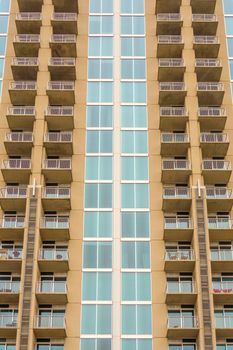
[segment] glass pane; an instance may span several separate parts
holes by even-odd
[[[122,237],[129,237],[127,238],[134,237],[141,238],[145,237],[149,237],[150,233],[149,217],[149,213],[147,212],[123,212],[122,215]]]
[[[112,127],[112,106],[88,106],[87,109],[87,127]]]
[[[145,106],[122,106],[121,109],[121,126],[126,128],[130,127],[141,128],[146,128],[147,126],[147,110]]]
[[[111,237],[112,235],[112,213],[110,212],[85,212],[84,215],[84,237]]]
[[[86,180],[112,180],[112,157],[86,157]]]

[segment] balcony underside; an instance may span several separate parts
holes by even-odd
[[[13,65],[11,66],[12,72],[12,74],[15,81],[20,80],[27,80],[36,81],[37,77],[38,67],[37,65],[29,65],[25,66],[19,65]]]
[[[158,13],[177,13],[179,12],[182,0],[167,0],[166,2],[163,0],[157,0],[156,3],[156,7],[155,12]]]
[[[42,169],[42,172],[45,178],[45,181],[49,183],[54,182],[62,184],[70,184],[72,181],[72,171],[67,169],[66,170],[54,169],[48,170],[50,169]]]
[[[52,19],[51,22],[51,24],[53,28],[53,33],[56,34],[78,34],[78,32],[77,21],[65,21]]]
[[[169,304],[173,304],[178,305],[181,301],[182,299],[182,304],[189,304],[187,305],[195,304],[197,298],[197,294],[195,293],[186,293],[182,292],[180,293],[167,293],[166,296],[166,303]]]
[[[29,43],[17,42],[13,42],[15,53],[17,57],[38,57],[39,47],[40,49],[40,44],[39,42],[33,43],[27,42]]]
[[[217,58],[218,56],[219,51],[220,47],[220,44],[209,44],[203,43],[205,44],[194,43],[193,48],[194,46],[195,54],[196,58]]]
[[[37,92],[37,90],[21,90],[9,89],[10,99],[12,104],[17,106],[24,105],[34,105],[35,103],[35,99]]]
[[[179,340],[183,338],[190,338],[194,339],[197,337],[199,330],[198,328],[168,328],[167,331],[167,338],[176,340],[175,339]]]
[[[57,327],[51,328],[44,328],[40,327],[42,328],[34,328],[34,333],[37,338],[57,338],[57,339],[61,338],[65,338],[66,336],[66,329],[64,328],[55,328]]]
[[[227,212],[231,210],[233,205],[233,198],[221,198],[217,199],[217,198],[215,199],[207,199],[207,203],[208,211],[211,212],[219,212],[217,211]]]
[[[165,261],[165,265],[164,268],[166,272],[192,272],[194,269],[195,265],[195,261],[193,260],[178,260],[180,261],[172,260],[168,261]]]
[[[169,91],[161,91],[160,89],[159,96],[159,104],[162,106],[177,106],[184,105],[185,101],[185,96],[186,98],[187,91],[173,91],[175,90]]]
[[[185,67],[159,67],[158,70],[158,80],[161,82],[171,81],[175,82],[179,81],[183,81],[184,74],[185,70]]]
[[[216,21],[204,21],[196,22],[198,21],[193,21],[192,23],[194,35],[216,35],[218,24],[218,22]]]
[[[192,8],[192,12],[198,14],[200,13],[213,14],[215,9],[216,4],[216,0],[191,0],[190,3],[190,4]]]
[[[24,228],[0,228],[0,239],[3,240],[16,240],[21,241],[23,240],[24,232]]]
[[[232,267],[233,261],[231,260],[213,261],[212,259],[211,264],[211,268],[212,272],[218,272],[216,273],[223,272],[232,272]],[[231,237],[232,239],[232,236]],[[211,237],[210,238],[211,240]]]
[[[167,143],[162,142],[161,145],[161,155],[164,156],[176,156],[177,154],[181,156],[184,155],[184,157],[187,153],[189,146],[190,148],[190,143],[188,142],[178,142],[180,143],[170,142],[172,143],[166,142]]]
[[[10,155],[29,156],[31,155],[32,148],[33,146],[33,142],[21,142],[5,141],[4,144],[7,154]]]
[[[181,29],[183,25],[183,21],[182,20],[178,21],[173,21],[171,20],[167,21],[157,20],[156,33],[158,35],[180,35]]]
[[[8,291],[10,292],[1,292],[0,290],[0,299],[2,303],[13,303],[18,304],[19,298],[19,293],[12,292]]]
[[[224,95],[224,91],[197,91],[197,94],[199,106],[218,106],[222,104],[223,99]]]
[[[0,258],[0,271],[9,272],[9,271],[16,272],[21,272],[21,266],[22,262],[21,259],[8,259]]]
[[[71,209],[71,202],[69,198],[60,198],[62,199],[54,198],[43,198],[42,200],[42,204],[45,211],[67,211]]]
[[[17,0],[20,12],[30,12],[28,11],[36,12],[40,12],[42,7],[43,1],[44,0]]]
[[[199,116],[199,120],[201,131],[219,130],[223,130],[225,126],[226,122],[226,116],[215,117],[211,117],[205,116],[206,117]]]
[[[18,129],[28,131],[32,131],[34,122],[35,120],[35,115],[9,115],[9,113],[6,117],[7,119],[8,125],[11,130]]]
[[[50,42],[50,47],[52,51],[52,56],[55,57],[75,57],[77,56],[77,52],[76,43],[58,43]]]
[[[233,229],[229,228],[223,229],[218,228],[214,229],[209,229],[209,237],[210,241],[217,241],[232,240],[233,234]]]
[[[78,0],[52,0],[52,4],[54,5],[55,12],[78,12]]]
[[[72,105],[72,107],[75,103],[75,94],[73,90],[68,91],[60,90],[47,90],[47,93],[49,100],[50,105]]]
[[[46,115],[45,118],[46,121],[50,130],[63,130],[67,131],[68,130],[72,130],[74,127],[74,117],[70,115],[71,116],[62,116]]]
[[[216,142],[210,143],[212,142],[204,143],[201,142],[201,146],[202,154],[203,158],[210,158],[214,156],[225,156],[227,153],[229,146],[229,142]]]
[[[164,228],[164,240],[167,241],[173,242],[180,241],[191,241],[192,239],[193,234],[193,230],[192,228],[188,229],[172,229]]]
[[[232,338],[233,331],[233,327],[231,328],[216,328],[216,336],[219,338]]]
[[[41,272],[56,272],[60,273],[67,272],[69,269],[69,264],[68,260],[40,260],[39,258],[38,262],[39,268]]]
[[[186,198],[188,199],[183,198],[179,198],[171,199],[166,198],[164,199],[163,200],[163,210],[167,212],[184,211],[189,211],[189,210],[191,206],[191,198]]]
[[[64,305],[68,302],[67,293],[49,293],[37,292],[36,297],[39,304],[55,304]]]
[[[203,82],[208,81],[214,81],[218,82],[220,79],[222,71],[222,67],[221,66],[219,67],[197,67],[196,66],[195,71],[197,75],[197,81]]]
[[[0,202],[1,208],[5,211],[15,211],[24,212],[26,207],[26,198],[0,198]]]
[[[40,234],[42,239],[45,240],[68,240],[70,237],[70,233],[69,228],[58,228],[54,229],[50,228],[40,228]]]
[[[233,302],[233,293],[212,293],[213,295],[213,299],[215,304],[222,304],[220,305],[228,304],[232,304]]]
[[[184,45],[183,43],[179,44],[164,44],[158,43],[157,48],[157,57],[160,58],[181,58],[182,56],[182,51],[184,47]]]
[[[11,324],[10,321],[8,326],[7,324],[4,328],[0,328],[0,337],[3,338],[16,338],[17,330],[17,325],[16,321],[13,328]]]
[[[160,129],[163,131],[169,131],[180,130],[184,130],[187,122],[188,120],[188,116],[160,116]]]
[[[44,146],[46,150],[46,154],[49,155],[63,155],[61,156],[69,155],[69,156],[73,154],[73,146],[72,142],[66,142],[68,143],[62,142],[44,142]]]
[[[224,184],[228,183],[231,175],[231,170],[202,170],[202,176],[203,174],[205,184],[212,185],[217,184],[215,183],[222,184],[220,183]]]
[[[187,183],[190,175],[191,175],[191,170],[176,170],[172,169],[174,170],[162,170],[162,182],[165,184],[170,184],[183,183]]]
[[[76,70],[75,66],[57,66],[49,65],[48,68],[50,73],[51,79],[51,80],[55,81],[57,80],[61,81],[63,80],[74,81],[76,78]]]
[[[13,183],[28,184],[29,182],[30,177],[31,173],[31,169],[2,169],[2,174],[5,182],[8,183]]]

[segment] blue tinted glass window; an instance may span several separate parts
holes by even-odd
[[[86,268],[111,268],[112,266],[112,246],[111,242],[84,242],[83,251],[83,267]]]
[[[129,128],[127,127],[146,128],[147,126],[147,113],[146,106],[122,106],[121,109],[121,123],[122,127]]]
[[[108,103],[112,102],[113,98],[113,84],[110,82],[89,82],[88,85],[88,102],[91,103],[95,103],[99,102]]]
[[[122,153],[147,153],[148,151],[147,138],[147,132],[145,131],[122,131]]]
[[[111,339],[82,339],[81,342],[81,350],[111,350]]]
[[[151,306],[147,305],[122,305],[122,334],[150,334],[151,332]]]
[[[94,237],[98,238],[103,237],[111,237],[112,235],[112,212],[98,212],[92,211],[90,212],[85,212],[84,215],[84,237]]]
[[[231,60],[229,61],[230,67],[230,74],[232,81],[233,79],[233,60]]]
[[[145,39],[143,38],[129,38],[125,37],[127,38],[121,38],[121,56],[125,56],[126,57],[135,56],[144,57],[145,55]]]
[[[112,60],[105,59],[99,60],[101,59],[89,59],[88,70],[88,78],[91,79],[112,79],[113,77],[113,72],[112,67],[113,69]]]
[[[9,13],[10,4],[10,0],[0,0],[0,12],[5,13]]]
[[[85,208],[111,208],[112,206],[112,184],[86,184],[85,187]]]
[[[123,339],[122,342],[122,350],[136,350],[134,349],[141,350],[151,350],[152,348],[152,340],[148,339]]]
[[[96,273],[92,272],[83,272],[82,287],[82,300],[88,301],[92,300],[107,301],[111,300],[112,296],[112,274],[108,272],[100,272]]]
[[[112,127],[112,106],[88,106],[87,109],[87,127],[92,127],[96,128],[99,127]]]
[[[127,268],[132,269],[139,268],[149,268],[150,266],[150,247],[149,242],[122,242],[122,268]]]
[[[122,273],[122,300],[127,301],[150,301],[151,299],[150,273],[132,273],[124,272],[126,273]]]
[[[121,19],[121,34],[126,35],[128,34],[141,35],[145,33],[144,21],[144,17],[142,16],[122,16]]]
[[[111,0],[90,0],[90,12],[93,13],[112,13],[113,11],[113,1]]]
[[[3,56],[5,53],[6,41],[6,37],[4,36],[0,36],[0,56]]]
[[[224,0],[224,10],[226,14],[233,14],[233,4],[232,0]]]
[[[129,82],[122,82],[121,85],[121,101],[124,103],[131,103],[135,102],[140,103],[146,103],[147,98],[146,93],[146,83],[142,82],[133,82],[135,83]]]
[[[86,179],[89,180],[112,180],[112,157],[93,157],[89,156],[91,157],[86,157]]]
[[[89,37],[89,56],[113,56],[113,41],[111,37]]]
[[[121,78],[124,79],[145,79],[146,77],[146,66],[145,61],[144,59],[138,60],[129,60],[125,59],[121,61]]]
[[[121,0],[121,13],[144,13],[144,0]]]
[[[111,334],[111,305],[82,305],[82,333],[85,334]]]
[[[90,131],[90,129],[87,133],[87,150],[86,148],[87,153],[112,153],[112,131]]]
[[[226,29],[227,36],[228,35],[233,35],[233,16],[231,17],[225,17]]]
[[[113,30],[113,17],[111,16],[90,16],[89,25],[89,33],[92,34],[112,34]]]
[[[4,59],[0,58],[0,78],[4,77],[3,76],[3,71],[4,63]]]
[[[122,215],[122,221],[121,219],[122,225],[122,237],[127,238],[148,238],[150,233],[149,222],[149,213],[147,212],[123,212]]]
[[[233,57],[233,38],[228,38],[227,40],[228,46],[228,50],[230,58],[231,57]]]
[[[122,180],[148,180],[148,158],[146,157],[122,157]]]
[[[146,184],[122,184],[122,208],[148,208],[149,204],[149,200],[148,185]]]
[[[8,15],[0,15],[0,31],[1,35],[3,33],[7,33],[8,27]]]

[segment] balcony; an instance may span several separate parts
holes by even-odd
[[[165,271],[168,272],[181,272],[179,271],[187,272],[191,272],[194,270],[195,262],[194,252],[191,250],[184,249],[180,250],[173,249],[175,250],[167,250],[165,256]]]
[[[218,56],[220,46],[219,39],[217,36],[194,36],[194,40],[193,45],[195,52],[196,59],[197,58],[217,58]]]
[[[49,211],[55,210],[58,211],[67,211],[71,209],[71,194],[70,187],[66,186],[57,186],[55,187],[49,186],[43,188],[42,195],[42,202],[44,210]]]
[[[182,304],[195,304],[197,298],[197,294],[194,282],[190,281],[169,281],[168,283],[167,281],[166,296],[166,303],[169,304],[179,304],[182,299]]]
[[[216,2],[216,0],[191,0],[190,5],[191,3],[192,11],[193,13],[197,13],[197,14],[201,13],[205,13],[210,14],[214,13]]]
[[[233,282],[227,281],[223,281],[225,282],[218,281],[220,282],[214,282],[215,286],[214,284],[212,291],[213,297],[215,304],[232,304],[233,302]]]
[[[32,130],[36,114],[34,106],[12,106],[8,108],[6,117],[7,119],[8,125],[10,129],[15,129]]]
[[[72,181],[72,162],[70,158],[66,159],[60,158],[62,159],[45,159],[43,165],[42,172],[45,177],[46,182],[55,182],[63,184],[70,184]]]
[[[60,240],[68,240],[70,236],[70,229],[69,218],[68,216],[60,215],[45,215],[41,220],[40,230],[41,238],[44,240],[55,240],[53,239]]]
[[[4,144],[6,151],[8,155],[14,154],[15,155],[30,156],[31,154],[32,149],[33,145],[33,133],[31,132],[10,132],[5,135],[5,139]]]
[[[65,317],[63,316],[54,316],[56,315],[51,316],[43,315],[39,316],[39,315],[35,318],[34,329],[34,333],[37,338],[65,338],[66,336],[66,330]]]
[[[37,78],[38,67],[39,63],[38,58],[34,57],[28,58],[30,57],[14,57],[16,58],[12,58],[11,67],[14,80],[18,81],[16,80],[26,79],[35,81]]]
[[[170,339],[192,338],[196,338],[198,334],[199,330],[198,322],[196,317],[194,316],[183,316],[177,317],[179,316],[169,316],[168,318],[167,331],[167,337]]]
[[[70,34],[55,34],[51,36],[50,45],[50,47],[52,51],[52,56],[55,57],[75,57],[77,56],[76,39],[76,35]]]
[[[53,3],[55,12],[78,12],[78,0],[68,0],[64,1],[58,0],[52,0],[52,5]]]
[[[231,175],[231,164],[229,161],[221,160],[211,160],[207,159],[202,161],[202,173],[206,184],[211,185],[213,185],[217,183],[228,183]]]
[[[233,226],[232,221],[229,217],[225,216],[227,217],[209,217],[208,220],[208,225],[210,241],[229,240],[233,239],[232,238],[233,230]]]
[[[0,268],[3,273],[3,271],[6,272],[10,271],[13,272],[21,272],[22,252],[22,250],[20,249],[14,249],[16,250],[8,249],[0,249]],[[1,283],[0,285],[1,287]]]
[[[7,159],[2,161],[2,169],[1,169],[3,177],[6,183],[15,183],[28,184],[29,182],[31,171],[31,160],[26,158],[16,159],[11,158],[13,159]]]
[[[211,212],[218,212],[216,211],[228,212],[232,209],[233,201],[233,194],[232,190],[226,187],[207,186],[206,189],[206,194],[208,211]]]
[[[167,133],[163,132],[162,134],[161,132],[161,155],[164,156],[174,156],[178,154],[181,155],[186,155],[189,147],[190,147],[190,144],[189,135],[185,133]]]
[[[44,146],[46,150],[47,155],[72,155],[73,153],[72,135],[72,131],[63,131],[61,132],[49,132],[45,134],[44,139]]]
[[[176,241],[190,241],[192,240],[193,232],[193,227],[191,219],[188,217],[165,217],[164,220],[164,239],[167,241],[175,242]]]
[[[64,13],[54,12],[52,15],[51,22],[53,29],[53,33],[56,34],[76,34],[77,36],[78,31],[77,24],[78,16],[77,18],[77,13],[70,13],[72,12]]]
[[[47,90],[47,94],[49,98],[49,103],[52,105],[74,105],[75,103],[75,91],[74,93],[75,83],[72,81],[51,81],[49,82],[48,83]]]
[[[190,188],[186,187],[178,186],[165,186],[163,190],[163,210],[167,212],[174,212],[175,210],[180,211],[189,211],[189,210],[191,206],[191,193]]]
[[[39,50],[40,46],[40,35],[36,34],[19,34],[14,37],[14,39],[13,43],[16,56],[21,57],[37,57],[38,55]]]
[[[177,105],[184,105],[187,92],[185,85],[183,82],[160,82],[159,85],[159,104],[165,106],[172,105],[170,106]]]
[[[39,304],[59,304],[63,305],[67,303],[67,286],[66,282],[60,281],[53,281],[43,280],[45,281],[40,281],[37,286],[37,290],[36,294],[37,300]]]
[[[0,224],[0,239],[5,240],[21,240],[23,239],[25,224],[25,220],[24,216],[16,215],[5,215],[2,220]]]
[[[216,35],[218,24],[217,16],[215,14],[205,13],[201,14],[197,13],[199,14],[193,14],[192,19],[192,23],[194,34],[195,35]]]
[[[43,0],[17,0],[20,11],[25,12],[29,10],[30,11],[41,11],[43,2]]]
[[[158,78],[159,81],[163,81],[165,82],[169,80],[176,82],[177,81],[182,81],[184,76],[185,68],[184,60],[180,58],[169,58],[171,59],[161,58],[163,59],[159,59]]]
[[[37,85],[36,81],[11,81],[9,84],[9,91],[11,103],[14,105],[34,105],[35,103],[35,99],[37,92]]]
[[[69,130],[73,129],[74,125],[74,108],[71,106],[48,106],[47,110],[45,112],[45,120],[47,121],[48,127],[49,129],[56,130]]]
[[[222,273],[222,271],[227,272],[232,272],[233,254],[233,250],[229,249],[217,249],[211,248],[211,268],[213,273]]]
[[[15,19],[17,29],[17,33],[20,34],[28,33],[33,34],[40,34],[40,29],[42,25],[42,17],[40,12],[21,12],[16,14],[16,21]]]
[[[198,82],[197,87],[197,93],[199,105],[203,106],[207,106],[214,105],[212,106],[221,105],[223,100],[224,94],[224,85],[223,83],[209,82]]]
[[[201,131],[216,130],[223,130],[225,126],[227,116],[226,111],[226,109],[222,107],[202,107],[198,109],[198,114],[201,130]]]
[[[223,315],[215,315],[215,320],[216,336],[220,338],[230,338],[232,337],[233,327],[233,317],[231,316]]]
[[[169,107],[165,106],[167,107],[161,107],[160,110],[160,129],[163,130],[169,131],[178,130],[176,129],[184,130],[186,126],[186,124],[188,120],[188,112],[186,108],[184,107]]]
[[[189,161],[185,159],[163,159],[162,162],[162,182],[165,183],[169,184],[176,183],[187,183],[190,175],[191,175],[191,166]]]
[[[203,157],[206,158],[214,156],[225,156],[227,153],[229,146],[229,139],[227,134],[225,133],[212,133],[204,132],[206,133],[201,133],[200,139],[200,143]]]
[[[158,13],[157,16],[157,27],[156,34],[159,35],[169,35],[167,34],[174,35],[179,35],[181,31],[181,28],[183,24],[183,20],[180,14],[181,13]]]
[[[159,58],[181,58],[182,56],[182,51],[184,47],[184,43],[181,35],[159,35],[158,37],[157,56]]]
[[[63,80],[65,77],[65,80],[71,80],[71,81],[76,79],[76,73],[75,58],[71,58],[65,57],[66,58],[56,57],[52,57],[49,61],[48,67],[50,74],[52,80]]]
[[[181,2],[183,1],[179,0],[167,0],[165,4],[164,0],[157,0],[156,3],[156,7],[155,12],[156,14],[165,13],[169,13],[169,11],[173,13],[179,12],[180,10]]]
[[[26,207],[27,190],[27,186],[8,186],[0,189],[0,202],[1,208],[5,211],[14,211],[19,210],[20,212],[24,212]]]
[[[18,303],[19,299],[20,283],[19,281],[0,281],[0,296],[2,303]]]
[[[67,272],[69,269],[69,260],[68,253],[67,249],[58,249],[44,248],[40,251],[39,255],[38,260],[39,267],[41,272],[59,272],[57,273]]]
[[[17,315],[16,315],[6,312],[6,314],[5,315],[1,314],[0,317],[0,334],[1,338],[16,338],[17,330]],[[5,309],[3,310],[7,310],[9,309]]]
[[[203,82],[210,81],[219,81],[221,76],[222,70],[222,64],[220,59],[204,59],[200,58],[195,60],[195,71],[197,75],[197,80]]]

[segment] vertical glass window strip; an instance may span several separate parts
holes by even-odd
[[[1,100],[2,86],[3,76],[5,57],[6,46],[7,40],[8,26],[9,18],[10,4],[10,0],[0,0],[0,98]]]
[[[229,60],[230,74],[231,84],[232,96],[233,98],[233,5],[232,0],[223,0],[225,17],[225,24],[227,40],[227,44]]]

